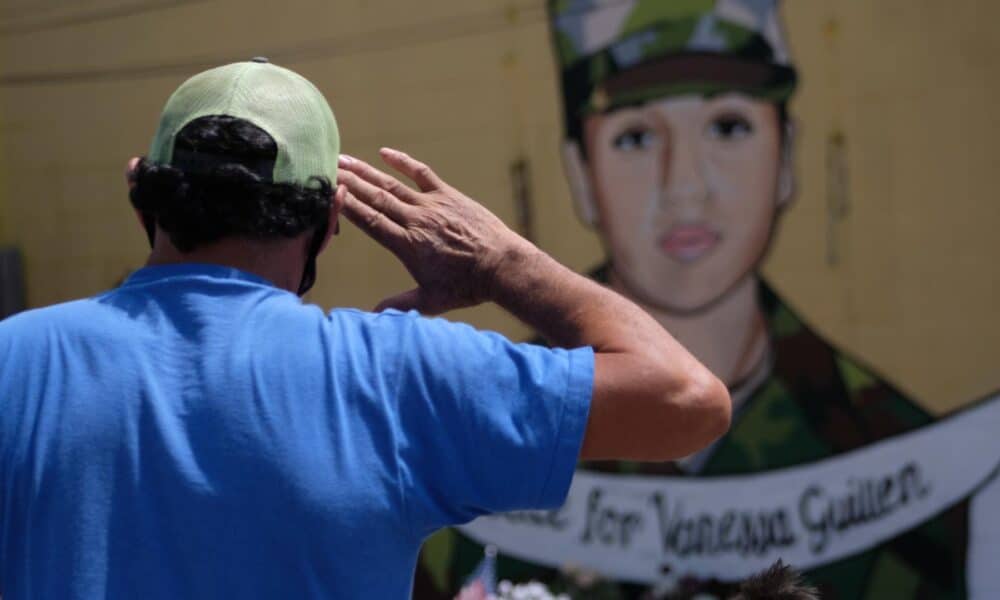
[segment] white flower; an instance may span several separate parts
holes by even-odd
[[[565,594],[555,595],[542,583],[534,581],[528,583],[515,585],[509,581],[504,580],[499,583],[497,600],[571,600],[569,596]]]

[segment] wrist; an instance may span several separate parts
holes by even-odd
[[[505,305],[512,295],[523,292],[520,288],[526,285],[530,285],[531,274],[539,262],[548,257],[543,252],[530,242],[519,236],[515,236],[511,242],[498,249],[484,267],[483,276],[483,288],[486,294],[486,300]]]

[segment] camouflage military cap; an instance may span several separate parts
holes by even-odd
[[[588,114],[678,94],[713,94],[736,90],[758,97],[776,101],[787,99],[796,87],[797,75],[791,63],[778,12],[778,0],[549,0],[549,15],[559,67],[561,72],[567,120],[578,119]]]

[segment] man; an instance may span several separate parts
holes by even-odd
[[[779,560],[777,563],[764,572],[756,575],[741,583],[739,593],[731,600],[819,600],[818,591],[804,583],[801,576]]]
[[[562,267],[414,159],[395,151],[382,151],[385,162],[417,183],[417,190],[357,160],[342,157],[338,179],[339,134],[333,115],[319,90],[293,72],[256,59],[203,72],[184,83],[167,102],[149,156],[128,162],[129,195],[153,247],[148,264],[117,289],[86,300],[23,313],[0,324],[0,589],[5,600],[109,598],[400,598],[408,594],[420,541],[434,530],[491,512],[561,504],[578,457],[662,460],[690,453],[717,438],[728,427],[729,399],[724,387],[636,305]],[[327,315],[298,299],[314,282],[316,257],[338,230],[340,212],[400,258],[419,287],[383,303],[378,314],[336,309]],[[549,336],[563,350],[513,344],[500,336],[393,308],[438,312],[493,300]]]
[[[562,82],[566,135],[563,158],[580,217],[600,233],[610,259],[593,276],[639,304],[728,385],[735,407],[732,430],[712,448],[669,464],[587,463],[584,471],[671,477],[749,475],[825,460],[931,423],[931,417],[898,391],[813,332],[761,278],[759,270],[781,214],[793,196],[792,149],[795,131],[785,108],[797,82],[774,0],[708,0],[688,2],[559,0],[550,2],[552,33]],[[857,541],[851,555],[826,559],[805,553],[814,566],[805,575],[829,599],[904,597],[964,598],[966,582],[967,502],[941,507],[934,519],[895,530],[888,538],[864,540],[864,527],[844,532]],[[500,578],[556,577],[539,566],[561,567],[576,550],[527,532],[519,543],[501,549]],[[458,585],[482,552],[465,537],[440,543],[452,557],[452,585]],[[708,569],[728,555],[688,548],[663,560],[678,578],[697,565]],[[607,578],[638,581],[621,547],[621,570],[593,554]],[[550,555],[531,564],[508,559],[530,548],[551,547]],[[566,505],[579,507],[593,500],[582,484]],[[473,527],[467,531],[480,541],[499,543],[494,531]],[[806,545],[807,534],[787,531],[786,544]],[[621,593],[627,598],[640,594],[642,586],[626,585]],[[747,496],[767,494],[750,483],[743,487]],[[573,545],[591,543],[585,528]],[[802,511],[812,518],[813,504],[804,502]],[[655,521],[647,503],[644,523]],[[677,485],[662,484],[668,497]],[[797,519],[798,506],[786,514]]]

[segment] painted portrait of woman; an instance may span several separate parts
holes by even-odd
[[[934,422],[932,417],[893,386],[819,335],[782,299],[761,274],[761,267],[784,213],[793,203],[796,127],[788,105],[799,83],[775,0],[554,0],[549,3],[550,26],[561,80],[564,122],[563,163],[579,217],[600,236],[607,258],[590,275],[641,305],[728,385],[735,408],[731,431],[708,449],[679,461],[659,464],[593,463],[580,465],[582,472],[690,478],[740,476],[811,464],[899,436]],[[968,501],[962,499],[922,522],[902,529],[849,555],[811,566],[805,576],[827,599],[967,598]],[[502,549],[497,565],[499,578],[554,580],[560,550],[553,548],[551,561],[519,560]],[[459,533],[447,548],[453,585],[460,586],[482,557],[482,545]],[[644,597],[649,587],[622,579],[614,597]],[[725,582],[705,582],[703,591],[725,595]]]

